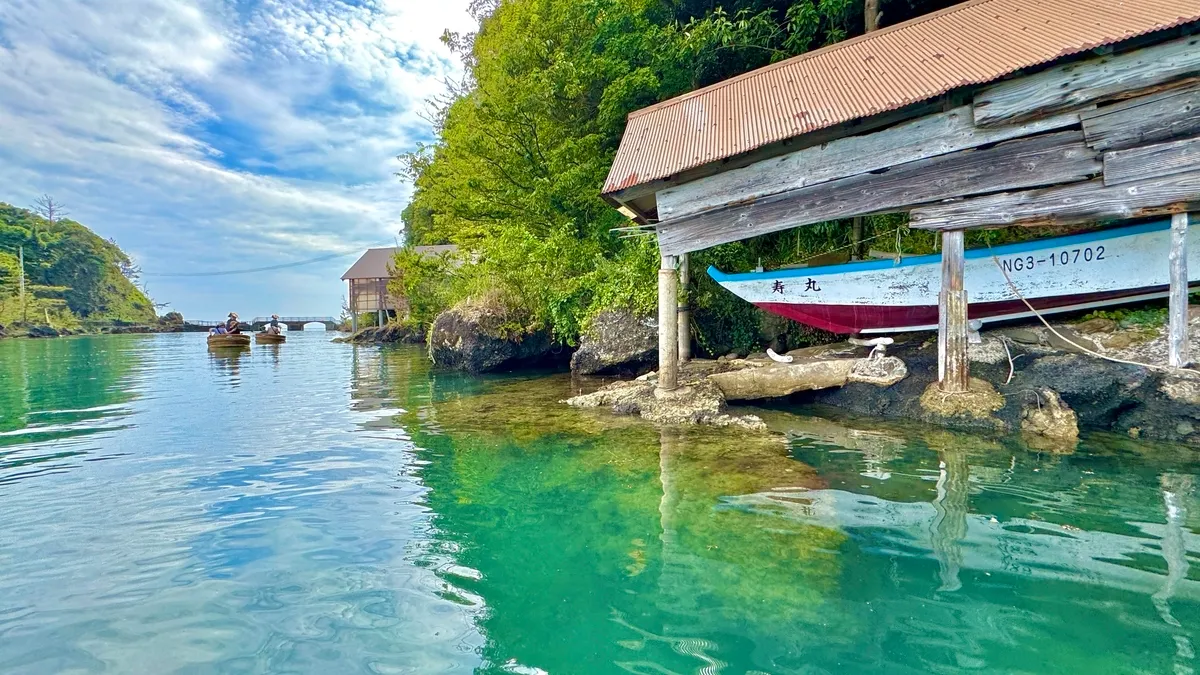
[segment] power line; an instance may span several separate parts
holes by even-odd
[[[253,268],[200,272],[170,273],[155,273],[143,272],[141,276],[146,277],[205,277],[247,274],[291,268],[344,257],[358,253],[362,249],[356,249],[350,251],[329,254],[309,259],[293,262]],[[381,245],[393,242],[383,242]],[[374,248],[377,246],[370,246],[367,248]]]

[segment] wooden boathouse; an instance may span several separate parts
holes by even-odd
[[[1200,0],[973,0],[759,69],[632,113],[603,191],[608,202],[656,233],[662,260],[659,276],[659,388],[676,389],[679,361],[688,359],[689,322],[677,290],[687,279],[689,252],[823,221],[907,211],[911,227],[941,232],[942,271],[939,297],[939,379],[944,392],[963,392],[969,388],[967,297],[964,288],[964,230],[1056,224],[1084,226],[1168,214],[1172,217],[1170,257],[1162,262],[1170,278],[1169,343],[1171,367],[1187,365],[1187,215],[1200,201]]]
[[[348,308],[351,315],[352,331],[358,332],[358,315],[374,313],[376,317],[376,325],[382,326],[389,316],[404,315],[407,311],[407,299],[393,297],[388,291],[388,284],[394,275],[392,261],[400,248],[396,247],[368,249],[340,278],[348,283]],[[435,257],[447,254],[453,255],[459,248],[454,245],[413,246],[422,256]]]

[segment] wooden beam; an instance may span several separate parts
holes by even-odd
[[[1141,91],[1179,79],[1196,75],[1200,70],[1200,36],[1189,36],[1135,51],[1076,62],[998,84],[976,95],[974,106],[974,122],[980,126],[995,126],[1030,119],[1092,103],[1127,98]]]
[[[965,259],[963,230],[947,230],[942,233],[942,284],[939,300],[939,380],[943,391],[949,393],[960,393],[969,391],[968,323],[968,302],[964,284]]]
[[[1006,142],[987,149],[967,150],[896,166],[882,173],[864,174],[771,196],[750,204],[728,207],[658,224],[659,249],[665,254],[674,255],[808,224],[858,215],[907,210],[917,205],[960,196],[1082,180],[1097,174],[1103,169],[1098,154],[1084,145],[1081,131],[1066,131]]]
[[[910,214],[910,228],[937,230],[1092,223],[1099,220],[1136,218],[1177,213],[1200,207],[1200,170],[1155,180],[1135,182],[1109,187],[1100,179],[1020,192],[1005,193],[924,206],[914,209]]]
[[[679,256],[679,289],[677,303],[678,343],[678,360],[680,364],[688,362],[691,357],[691,342],[690,321],[691,317],[689,284],[690,280],[689,255],[685,253]]]
[[[1104,184],[1110,186],[1139,181],[1144,181],[1176,174],[1200,170],[1200,138],[1190,138],[1176,141],[1104,153]]]
[[[1171,230],[1172,238],[1169,256],[1170,276],[1168,337],[1169,365],[1178,368],[1190,365],[1188,294],[1188,268],[1187,233],[1189,216],[1186,212],[1173,215]]]
[[[1082,113],[1080,114],[1087,143],[1096,150],[1117,150],[1200,134],[1200,86],[1193,84],[1187,86],[1136,98]]]
[[[1079,113],[1068,113],[1021,125],[1004,126],[993,129],[979,129],[973,125],[970,105],[945,112],[926,116],[869,134],[843,138],[662,190],[657,195],[659,220],[675,219],[729,205],[941,155],[1072,126],[1081,123]]]
[[[676,269],[676,258],[672,255],[662,255],[658,281],[659,285],[658,291],[659,341],[659,352],[658,389],[670,392],[678,387],[678,328],[677,317],[678,273]]]

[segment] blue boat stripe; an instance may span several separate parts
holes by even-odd
[[[904,257],[898,263],[893,260],[876,260],[852,262],[818,267],[779,269],[771,271],[727,274],[711,265],[707,271],[711,278],[718,282],[744,281],[793,278],[866,271],[936,263],[940,263],[941,257],[941,253]],[[1055,238],[1035,240],[986,248],[971,249],[965,252],[965,259],[1012,255],[1040,249],[1057,248],[1142,234],[1171,228],[1169,219],[1121,228],[1089,232]]]

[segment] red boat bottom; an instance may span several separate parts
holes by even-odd
[[[865,331],[897,331],[937,325],[938,321],[938,305],[901,306],[839,305],[768,303],[753,303],[765,311],[834,333],[855,334]],[[1064,310],[1093,303],[1116,304],[1123,300],[1168,291],[1166,286],[1108,292],[1030,299],[1030,305],[1039,310]],[[969,304],[968,318],[996,320],[1015,318],[1028,313],[1028,307],[1020,300]]]

